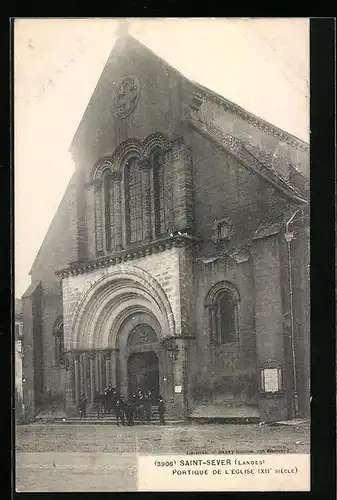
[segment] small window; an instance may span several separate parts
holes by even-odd
[[[219,296],[217,305],[218,313],[218,336],[221,343],[228,343],[235,342],[236,338],[236,325],[235,310],[236,306],[232,296],[229,292],[224,292]]]
[[[20,336],[20,325],[21,324],[17,323],[15,325],[15,336],[18,337]]]
[[[238,290],[229,282],[223,281],[216,284],[211,288],[206,297],[205,306],[208,309],[210,341],[211,343],[232,344],[238,343],[239,339],[238,305],[240,298]]]
[[[229,226],[226,224],[221,224],[219,230],[219,236],[221,240],[227,240],[229,237]]]
[[[225,218],[220,220],[215,220],[213,224],[213,231],[212,238],[213,242],[218,244],[224,242],[228,241],[231,239],[233,231],[233,226],[231,221],[229,218]]]

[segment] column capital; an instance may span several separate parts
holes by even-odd
[[[95,189],[100,189],[102,186],[103,182],[101,178],[97,178],[93,180],[92,185],[93,185]]]
[[[110,177],[113,182],[121,182],[122,178],[122,173],[119,171],[115,171],[111,173]]]
[[[205,306],[206,309],[211,310],[215,310],[217,308],[217,304],[215,303],[206,303]]]
[[[147,158],[144,158],[140,159],[138,163],[141,169],[146,171],[147,170],[150,168],[151,164],[149,158],[145,157]]]

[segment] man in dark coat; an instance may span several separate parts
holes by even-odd
[[[153,392],[149,391],[144,395],[144,406],[147,424],[151,422],[152,414],[152,410],[153,398],[152,393]]]
[[[165,419],[165,406],[164,401],[162,397],[163,396],[159,396],[158,401],[158,411],[160,422],[163,426],[164,425],[166,424]]]
[[[103,399],[103,395],[98,391],[96,391],[95,394],[94,400],[94,404],[97,414],[97,418],[103,418],[103,405],[104,407]]]
[[[86,394],[82,394],[81,398],[80,398],[78,406],[80,416],[81,420],[82,418],[86,418],[87,414],[87,399],[85,395]]]
[[[124,400],[122,396],[118,396],[120,397],[116,397],[115,404],[115,409],[116,421],[118,427],[120,421],[123,425],[125,425],[124,414],[125,408],[125,404]]]
[[[138,389],[137,400],[137,417],[139,421],[144,422],[145,418],[144,412],[145,414],[144,401],[144,395],[142,390],[140,389]]]
[[[128,427],[129,426],[133,426],[134,424],[134,405],[132,399],[128,399],[125,403],[124,408],[126,418]]]

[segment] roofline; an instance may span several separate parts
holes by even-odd
[[[92,101],[94,96],[97,89],[103,73],[108,65],[109,62],[112,55],[121,39],[134,38],[129,35],[125,35],[127,36],[115,38],[116,39],[107,59],[101,71],[96,84],[93,91],[92,90],[91,96],[78,125],[70,144],[68,150],[69,153],[73,154],[73,148],[75,145],[76,139],[80,129],[83,122],[88,109]],[[137,41],[139,40],[133,39]]]
[[[274,135],[280,136],[284,136],[294,142],[302,149],[308,152],[310,148],[310,144],[290,133],[284,130],[248,111],[232,101],[230,101],[224,97],[219,94],[196,82],[191,81],[192,85],[196,88],[207,94],[212,100],[225,106],[232,111],[243,117],[247,119],[247,118],[256,125],[260,125],[259,128],[263,128]]]
[[[22,299],[30,297],[34,292],[35,294],[36,289],[41,286],[41,281],[39,280],[35,282],[31,282],[21,297]]]
[[[41,244],[28,274],[29,274],[30,277],[35,266],[41,253],[44,246],[46,240],[50,232],[56,221],[60,208],[64,202],[65,198],[69,191],[70,186],[73,181],[76,174],[74,171],[68,183],[63,195],[59,204],[49,225]]]
[[[230,101],[221,95],[194,81],[189,79],[146,45],[128,33],[126,36],[117,38],[106,62],[102,70],[99,78],[88,103],[69,147],[69,151],[71,153],[78,133],[87,111],[91,103],[99,83],[102,75],[105,70],[112,55],[116,48],[118,43],[122,40],[126,41],[131,40],[143,47],[164,63],[187,83],[191,85],[195,88],[204,93],[214,101],[218,102],[222,106],[224,105],[233,112],[241,116],[253,124],[258,126],[258,128],[263,129],[275,136],[283,140],[304,151],[309,153],[310,149],[310,144],[290,133],[253,114],[232,101]]]
[[[261,178],[267,182],[275,187],[286,196],[293,201],[299,204],[304,205],[308,204],[308,200],[296,193],[294,191],[290,186],[286,185],[282,179],[268,170],[265,166],[261,161],[254,157],[254,159],[257,163],[263,167],[264,172],[259,171],[251,165],[243,158],[227,147],[223,144],[209,132],[204,130],[190,120],[189,123],[190,127],[208,139],[212,141],[221,149],[233,157],[246,168],[252,171]],[[247,152],[251,154],[248,150]]]

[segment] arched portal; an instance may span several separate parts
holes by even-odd
[[[94,283],[84,295],[74,312],[66,347],[70,349],[100,349],[117,348],[117,337],[122,324],[127,317],[139,311],[146,311],[151,315],[156,318],[164,335],[175,335],[175,322],[170,303],[165,292],[159,283],[147,272],[135,266],[120,264],[110,272],[105,274]]]
[[[127,396],[129,384],[136,384],[137,377],[141,376],[143,386],[169,396],[173,389],[172,361],[161,346],[162,339],[169,335],[175,335],[175,323],[169,300],[159,283],[147,272],[134,266],[121,264],[110,272],[103,275],[92,284],[83,296],[74,313],[66,348],[70,354],[70,366],[72,377],[68,384],[68,394],[71,388],[73,403],[77,403],[80,395],[84,393],[93,403],[97,392],[101,392],[110,385],[117,388]],[[133,381],[129,382],[130,376]]]

